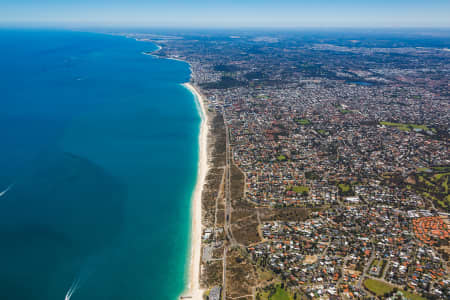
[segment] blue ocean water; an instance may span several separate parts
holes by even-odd
[[[190,71],[186,63],[154,58],[140,53],[156,49],[155,45],[115,36],[79,32],[42,30],[0,30],[0,299],[19,300],[88,299],[176,299],[185,287],[188,259],[190,220],[190,198],[196,179],[200,117],[192,94],[179,84],[189,80]]]

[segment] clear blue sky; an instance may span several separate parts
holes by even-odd
[[[74,24],[119,26],[206,27],[366,27],[450,27],[450,0],[293,0],[0,0],[0,23],[36,23],[59,24]]]

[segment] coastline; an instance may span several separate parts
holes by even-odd
[[[201,250],[202,244],[201,235],[202,237],[202,196],[207,175],[210,168],[208,161],[208,135],[209,131],[208,124],[208,116],[205,107],[204,99],[200,93],[190,82],[180,84],[185,88],[194,96],[197,106],[201,116],[201,122],[199,134],[199,144],[198,165],[197,178],[195,187],[191,197],[191,219],[190,254],[188,284],[183,292],[178,298],[183,299],[203,300],[203,293],[206,291],[200,287]],[[161,57],[154,54],[162,49],[162,46],[154,42],[152,43],[158,46],[156,50],[149,52],[143,52],[142,54],[151,56],[158,59],[167,59],[187,63],[192,73],[192,66],[186,61],[178,58],[166,57]]]
[[[204,99],[200,93],[190,82],[180,84],[185,88],[194,96],[201,119],[200,130],[198,140],[199,147],[198,158],[197,178],[194,190],[191,197],[191,224],[189,273],[188,284],[178,299],[184,299],[203,300],[203,296],[204,290],[200,288],[200,269],[202,242],[202,195],[206,182],[206,176],[210,168],[208,161],[208,116],[206,112]],[[164,48],[153,41],[157,47],[156,51],[144,52],[142,54],[151,56],[158,59],[167,59],[187,63],[192,74],[192,66],[186,61],[178,58],[168,57],[161,57],[154,54]]]
[[[191,202],[191,242],[189,272],[189,282],[187,291],[179,298],[190,297],[189,299],[202,300],[204,291],[200,287],[200,268],[201,246],[202,224],[202,194],[205,183],[206,176],[209,169],[208,160],[207,142],[208,134],[208,118],[205,107],[204,100],[201,95],[191,83],[181,84],[194,95],[202,119],[199,134],[199,154],[197,179]]]
[[[170,60],[177,61],[185,63],[187,63],[185,60],[179,58],[171,57],[159,56],[155,54],[161,50],[162,50],[162,46],[159,45],[153,42],[158,48],[155,50],[147,52],[142,52],[143,55],[148,55],[158,59],[165,59]],[[192,69],[189,63],[188,63],[190,68],[192,71]],[[138,39],[137,41],[139,41]]]

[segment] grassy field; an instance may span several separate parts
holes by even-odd
[[[394,286],[388,284],[378,280],[370,279],[366,279],[364,282],[364,286],[370,291],[378,296],[383,296],[384,294],[392,292],[394,290]],[[424,300],[426,299],[416,294],[414,294],[410,292],[401,290],[401,291],[406,298],[413,300]]]
[[[385,126],[394,127],[400,130],[405,131],[410,131],[414,129],[421,129],[424,131],[430,131],[435,132],[435,131],[432,127],[431,129],[425,125],[411,124],[407,124],[399,123],[387,122],[383,121],[379,123]]]
[[[338,186],[341,191],[342,192],[344,193],[349,191],[350,189],[350,185],[342,183],[338,185]]]
[[[370,279],[366,279],[364,282],[364,286],[370,291],[374,293],[378,296],[381,296],[392,291],[393,289],[393,287],[382,282],[377,280]]]
[[[271,296],[270,300],[290,300],[291,298],[287,292],[279,287],[277,287],[277,290],[275,294]]]
[[[450,172],[450,166],[435,166],[431,168],[433,169],[432,170],[436,171],[437,172]]]
[[[320,135],[325,136],[329,135],[329,131],[328,133],[327,131],[322,129],[318,129],[317,131]]]
[[[415,181],[408,185],[417,191],[425,197],[432,200],[442,208],[447,210],[450,206],[450,200],[448,188],[448,184],[450,175],[450,166],[440,166],[436,167],[433,167],[429,169],[425,168],[418,168],[417,172],[414,176]]]
[[[337,185],[337,186],[339,190],[339,195],[344,196],[352,196],[354,195],[354,191],[351,184],[352,183],[342,182],[338,184]]]
[[[279,285],[275,285],[277,286],[274,288],[268,289],[268,290],[261,293],[259,299],[262,300],[293,300],[293,297],[284,289]]]
[[[448,173],[444,173],[436,174],[433,176],[436,180],[438,180],[444,176],[446,176],[450,175],[449,171]]]
[[[302,125],[310,125],[311,123],[311,121],[307,119],[298,119],[296,120],[297,124]]]
[[[309,187],[305,186],[292,186],[288,187],[288,190],[291,190],[297,193],[302,194],[307,194],[309,191]]]
[[[371,265],[371,267],[381,267],[383,263],[383,260],[374,259]]]
[[[277,156],[277,160],[280,161],[285,161],[286,160],[286,156],[282,155],[278,155],[280,156]]]

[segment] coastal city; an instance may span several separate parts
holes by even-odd
[[[0,0],[0,241],[0,300],[442,300],[450,300],[450,0],[228,0]]]
[[[450,176],[449,137],[450,113],[450,50],[441,44],[419,45],[415,39],[391,39],[377,35],[364,39],[341,36],[334,38],[292,33],[278,34],[187,34],[179,36],[144,34],[125,34],[142,41],[152,41],[162,47],[151,55],[189,62],[192,70],[191,83],[202,96],[210,118],[209,157],[210,165],[202,200],[202,241],[200,283],[205,292],[205,299],[432,299],[448,299],[450,295],[449,253],[450,244],[448,180]]]

